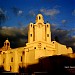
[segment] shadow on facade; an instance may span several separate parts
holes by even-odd
[[[3,66],[0,66],[0,73],[4,72],[5,71]]]
[[[52,56],[44,58],[40,58],[39,61],[39,63],[38,64],[30,65],[25,69],[24,67],[25,71],[25,72],[30,73],[28,74],[41,75],[56,75],[54,74],[59,75],[75,75],[75,59],[69,58],[71,57],[64,56],[60,55],[62,56]]]
[[[14,73],[10,75],[23,75],[21,74],[26,75],[33,75],[31,74],[36,75],[56,75],[54,74],[59,75],[75,75],[75,58],[71,58],[66,56],[59,55],[61,56],[53,56],[42,58],[39,59],[39,63],[37,64],[29,65],[27,68],[23,67],[19,67],[19,73],[15,74]],[[7,75],[5,74],[1,74],[3,72],[5,72],[3,66],[0,67],[0,74],[1,75]]]

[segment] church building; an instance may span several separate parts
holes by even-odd
[[[49,23],[44,23],[44,19],[42,15],[40,14],[39,13],[36,17],[35,23],[31,23],[29,24],[28,37],[28,44],[27,42],[25,47],[21,47],[13,49],[10,47],[10,43],[8,39],[4,42],[4,46],[1,48],[0,53],[0,66],[3,66],[4,68],[4,70],[12,72],[17,72],[19,71],[19,67],[28,67],[26,66],[31,65],[37,63],[38,63],[39,60],[38,59],[42,57],[46,57],[56,55],[62,55],[69,54],[73,53],[72,48],[70,47],[67,48],[66,46],[59,43],[55,41],[51,41],[51,31],[50,27],[51,28]]]

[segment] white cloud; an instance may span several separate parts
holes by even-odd
[[[56,27],[57,25],[54,23],[51,24],[52,27]]]
[[[32,10],[30,12],[29,10],[29,14],[32,16],[35,16],[35,12]]]
[[[19,16],[25,14],[23,13],[24,11],[19,8],[15,7],[12,8],[14,14],[17,16],[18,15]]]
[[[6,29],[8,27],[4,26],[3,25],[2,29]]]
[[[13,27],[11,27],[3,26],[2,29],[13,29]]]
[[[75,17],[75,8],[72,13],[72,15],[74,15]]]
[[[21,10],[19,10],[17,14],[19,15],[23,14],[23,11]]]
[[[62,20],[62,24],[65,24],[67,21],[68,20]]]
[[[61,12],[59,10],[52,8],[54,9],[47,9],[49,10],[45,9],[40,9],[40,13],[41,12],[48,16],[53,16],[59,14]]]
[[[23,11],[22,10],[18,10],[17,15],[23,15]]]

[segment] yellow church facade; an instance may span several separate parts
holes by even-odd
[[[19,71],[19,66],[22,67],[27,67],[29,65],[33,64],[38,63],[39,60],[38,59],[42,57],[44,57],[56,55],[68,54],[72,54],[73,52],[71,47],[69,47],[67,48],[66,46],[59,43],[55,41],[51,41],[51,35],[50,24],[48,23],[44,23],[44,20],[42,15],[40,14],[39,13],[36,17],[36,21],[34,25],[34,23],[30,23],[29,25],[28,36],[28,44],[27,42],[25,47],[14,48],[16,49],[14,49],[10,48],[10,43],[7,39],[4,43],[4,46],[1,48],[0,53],[0,66],[3,66],[6,71],[17,72]]]

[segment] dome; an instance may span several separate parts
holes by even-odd
[[[40,22],[38,21],[44,22],[42,14],[38,14],[36,17],[36,22]]]
[[[41,17],[43,18],[43,15],[42,14],[38,14],[36,17],[40,16]]]
[[[4,41],[7,43],[9,43],[8,37],[7,40]]]

